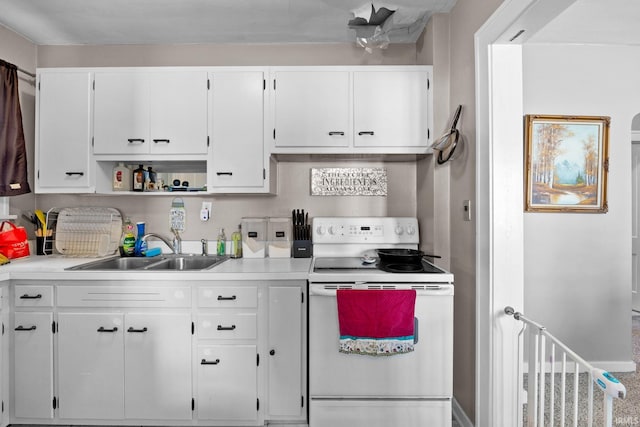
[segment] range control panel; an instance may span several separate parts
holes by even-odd
[[[365,244],[372,243],[383,244],[417,244],[419,240],[418,222],[416,218],[408,217],[315,217],[313,221],[313,244]]]

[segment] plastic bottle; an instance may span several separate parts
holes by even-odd
[[[157,174],[154,170],[153,172],[151,165],[150,167],[149,165],[147,173],[148,171],[149,182],[147,186],[149,191],[153,191],[157,190],[156,181],[157,183]]]
[[[231,258],[242,258],[242,242],[241,225],[238,225],[238,229],[232,233],[231,238],[231,255],[230,253]]]
[[[127,167],[121,161],[118,165],[113,168],[112,185],[112,191],[131,191],[131,170]]]
[[[123,227],[123,231],[121,243],[121,255],[126,257],[135,255],[136,238],[135,229],[133,224],[129,218],[126,218]]]
[[[217,238],[217,255],[220,256],[224,256],[226,253],[226,236],[223,228],[221,228]]]
[[[144,191],[145,175],[145,171],[142,164],[140,164],[138,168],[133,171],[133,191],[141,192]]]
[[[142,239],[145,234],[145,226],[146,226],[145,222],[136,222],[137,230],[137,238],[135,242],[135,256],[145,256],[147,245]]]

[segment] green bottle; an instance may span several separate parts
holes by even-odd
[[[226,253],[226,236],[223,228],[221,228],[217,239],[217,255],[220,256],[224,256]]]

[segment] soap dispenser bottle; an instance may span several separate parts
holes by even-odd
[[[231,238],[231,250],[230,254],[231,258],[242,258],[242,244],[241,225],[238,225],[238,229],[232,233]]]
[[[224,228],[221,228],[217,238],[217,255],[220,256],[224,256],[226,253],[226,236],[224,232]]]
[[[130,219],[126,217],[123,227],[123,231],[121,245],[121,255],[127,257],[134,256],[135,249],[136,243],[136,237],[134,225]]]

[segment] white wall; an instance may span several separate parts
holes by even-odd
[[[524,223],[525,261],[525,314],[546,326],[555,335],[590,362],[606,362],[608,369],[627,366],[632,359],[631,336],[631,157],[630,131],[634,115],[640,111],[640,79],[636,76],[640,63],[640,48],[627,46],[527,45],[523,49],[524,89],[524,110],[526,114],[593,115],[611,117],[610,140],[610,165],[608,191],[609,213],[602,214],[525,213]]]

